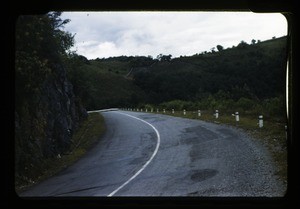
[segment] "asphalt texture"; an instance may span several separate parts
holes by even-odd
[[[48,179],[20,194],[21,197],[50,196],[81,196],[85,197],[96,196],[193,196],[216,197],[282,197],[285,193],[287,187],[280,182],[274,173],[274,165],[268,152],[258,141],[251,138],[242,131],[234,127],[201,121],[175,117],[160,114],[120,111],[101,112],[105,119],[107,131],[97,144],[81,159],[55,176]]]

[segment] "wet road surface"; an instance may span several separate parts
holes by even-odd
[[[121,111],[101,112],[105,119],[107,130],[105,134],[99,141],[82,159],[58,174],[20,194],[22,197],[32,196],[148,196],[211,196],[216,197],[237,196],[283,196],[286,188],[277,180],[274,174],[274,168],[267,150],[240,130],[233,127],[196,120],[187,119],[157,114]]]

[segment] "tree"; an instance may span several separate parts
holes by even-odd
[[[244,48],[248,46],[248,44],[244,41],[242,40],[238,45],[237,47],[240,48]]]
[[[40,86],[45,79],[53,70],[53,65],[60,62],[63,54],[73,46],[74,40],[74,36],[67,32],[60,30],[70,20],[64,20],[60,19],[61,12],[52,12],[44,15],[24,15],[19,17],[16,23],[16,40],[15,44],[16,48],[15,66],[16,92],[16,102],[21,102],[22,99],[29,99],[28,96],[36,94]]]
[[[253,46],[256,42],[256,40],[254,39],[253,40],[252,38],[251,43]]]
[[[171,56],[171,54],[167,55],[159,54],[158,56],[157,54],[157,59],[160,61],[171,61],[172,54]]]
[[[61,29],[65,27],[63,26],[71,21],[68,19],[63,20],[60,18],[61,14],[61,12],[49,12],[47,15],[50,21],[51,28],[53,32],[54,37],[56,40],[56,46],[59,51],[59,52],[63,53],[63,54],[73,46],[74,42],[74,35],[71,34],[71,33],[61,30]]]
[[[170,54],[168,55],[163,55],[162,60],[163,61],[171,61],[171,59],[172,55]]]
[[[216,46],[219,52],[223,50],[225,48],[223,46],[219,45]]]
[[[160,61],[161,61],[161,57],[164,55],[160,54],[158,55],[157,55],[156,59]]]

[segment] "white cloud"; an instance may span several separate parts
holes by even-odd
[[[90,41],[86,43],[85,42],[83,43],[77,44],[76,51],[77,49],[77,53],[85,56],[88,58],[107,57],[107,55],[121,56],[123,52],[122,51],[121,49],[117,48],[117,47],[114,42],[104,42]]]
[[[242,40],[249,43],[253,39],[258,39],[262,40],[270,39],[274,36],[278,37],[286,35],[287,27],[285,18],[279,14],[258,14],[242,12],[180,12],[67,12],[61,17],[71,19],[71,22],[66,25],[65,29],[72,33],[76,33],[75,37],[77,52],[82,55],[90,59],[105,57],[125,55],[151,55],[154,57],[160,53],[167,54],[171,54],[175,57],[182,55],[190,55],[204,51],[208,51],[213,47],[219,44],[226,48],[237,44]]]

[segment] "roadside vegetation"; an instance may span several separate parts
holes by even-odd
[[[72,143],[71,147],[68,152],[62,155],[58,155],[54,158],[50,158],[44,159],[39,168],[32,168],[28,167],[28,169],[31,169],[31,178],[29,178],[25,175],[20,175],[16,176],[15,182],[15,186],[16,192],[20,192],[35,184],[52,176],[56,174],[71,165],[78,160],[90,149],[97,143],[105,131],[105,124],[103,116],[98,113],[90,113],[87,119],[81,124],[79,128],[74,134],[72,138]]]

